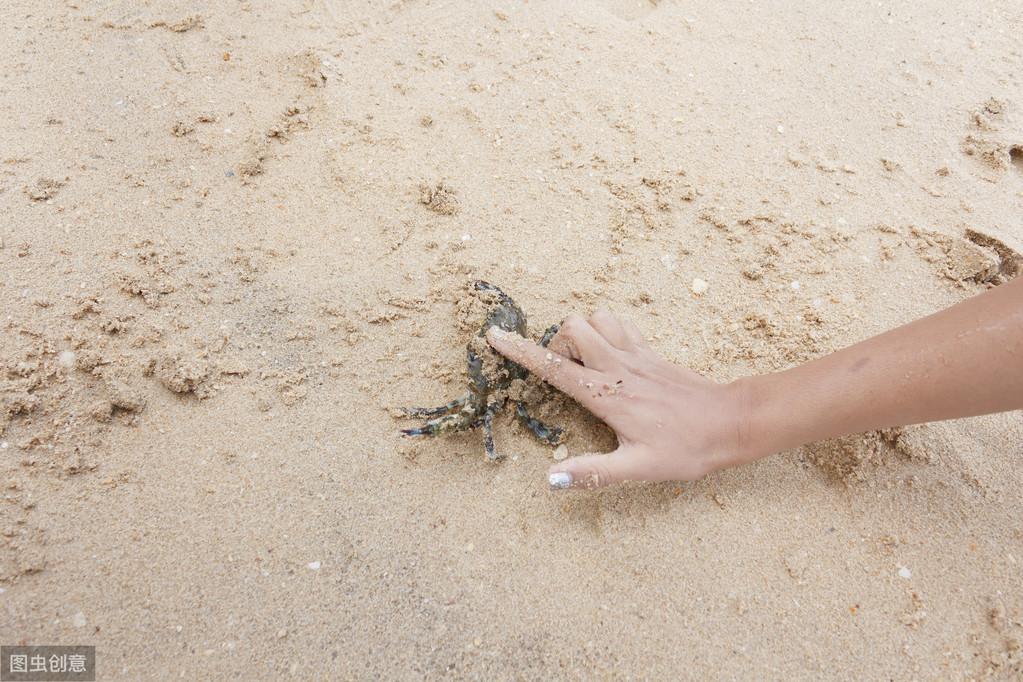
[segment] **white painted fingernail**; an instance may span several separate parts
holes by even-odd
[[[572,475],[567,472],[558,472],[549,474],[549,485],[551,489],[564,489],[570,487],[572,483]]]

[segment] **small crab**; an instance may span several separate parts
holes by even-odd
[[[526,316],[515,302],[499,288],[484,281],[476,281],[471,284],[472,293],[487,304],[485,320],[467,346],[468,391],[465,395],[446,404],[435,408],[407,408],[402,411],[410,417],[429,418],[421,427],[401,430],[407,436],[433,436],[446,432],[473,429],[483,425],[485,450],[489,461],[495,461],[502,457],[495,450],[492,428],[494,415],[509,401],[508,390],[514,381],[525,379],[529,374],[526,369],[496,353],[488,345],[485,336],[490,327],[496,326],[505,331],[525,336],[527,329]],[[560,444],[564,429],[549,426],[530,416],[523,401],[514,399],[516,417],[539,439],[551,445]],[[546,330],[539,343],[545,348],[558,331],[559,325],[555,324]]]

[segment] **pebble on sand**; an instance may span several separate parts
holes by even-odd
[[[68,350],[66,350],[59,353],[58,358],[59,364],[65,368],[70,369],[74,368],[76,357],[75,352]]]
[[[902,566],[900,566],[898,570],[898,575],[902,578],[908,580],[912,578],[912,574],[909,568]]]
[[[321,562],[319,561],[314,561],[307,564],[308,568],[312,570],[319,570],[321,566]]]
[[[72,621],[73,627],[80,628],[85,626],[87,622],[85,615],[80,611],[73,616]]]
[[[701,278],[694,278],[690,286],[692,292],[697,295],[701,295],[705,293],[709,288],[709,283]]]
[[[568,457],[568,450],[566,444],[560,444],[554,451],[553,456],[554,460],[558,461],[562,461]]]

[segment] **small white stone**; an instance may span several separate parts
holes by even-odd
[[[902,566],[898,570],[898,575],[902,578],[908,580],[912,578],[912,574],[909,568]]]
[[[461,240],[462,242],[466,242],[471,240],[471,235],[467,233],[461,236]]]
[[[660,261],[665,267],[669,271],[673,271],[676,266],[676,261],[675,257],[671,254],[665,254],[661,256]]]
[[[80,611],[73,616],[72,621],[73,627],[80,628],[85,626],[87,622],[85,615]]]
[[[7,441],[3,441],[1,442],[0,443],[0,449],[6,449],[9,447],[9,443]]]
[[[709,288],[709,283],[701,278],[694,278],[691,283],[690,287],[693,293],[697,295],[701,295],[705,293]]]
[[[568,450],[566,444],[560,444],[554,451],[553,456],[554,460],[558,461],[562,461],[568,457]]]
[[[314,561],[307,564],[308,568],[312,570],[319,570],[321,566],[321,562],[319,561]]]
[[[74,352],[69,350],[66,350],[59,353],[58,357],[58,361],[60,365],[68,369],[74,368],[76,356]]]
[[[780,133],[784,133],[785,131],[785,129],[783,125],[778,125],[777,128],[777,132]]]
[[[0,587],[0,594],[6,593],[5,592],[6,590],[4,588]]]
[[[799,281],[795,281],[791,282],[790,286],[792,290],[797,291],[800,289],[801,285]]]

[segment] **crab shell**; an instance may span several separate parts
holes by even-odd
[[[527,332],[527,317],[514,301],[497,287],[483,281],[475,281],[472,287],[478,291],[488,291],[496,294],[500,303],[491,308],[476,337],[485,338],[487,331],[495,326],[505,331],[525,336]],[[518,378],[524,378],[528,372],[517,364],[499,356],[502,371],[496,386],[491,385],[483,370],[483,360],[473,348],[474,344],[470,343],[467,347],[467,369],[470,391],[480,397],[486,396],[492,390],[505,387]],[[488,353],[497,353],[484,344]]]

